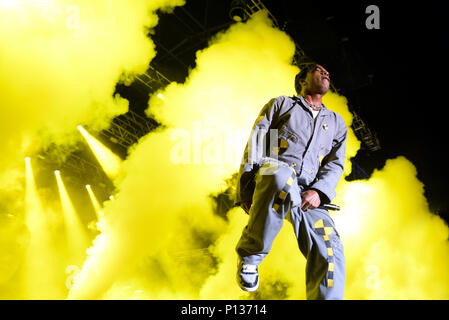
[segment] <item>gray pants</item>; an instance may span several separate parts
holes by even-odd
[[[255,190],[253,196],[253,203],[249,212],[249,220],[236,247],[237,252],[244,262],[248,264],[259,265],[271,249],[273,241],[279,232],[288,213],[288,220],[292,223],[299,247],[301,252],[307,260],[306,267],[306,289],[307,299],[343,299],[345,283],[345,261],[343,245],[337,232],[333,221],[326,210],[317,208],[304,211],[300,209],[302,188],[297,183],[295,171],[284,163],[270,161],[262,166],[258,171],[255,177]]]

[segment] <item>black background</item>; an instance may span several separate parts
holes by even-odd
[[[431,310],[437,314],[447,309],[448,301],[339,301],[329,301],[267,300],[253,301],[231,300],[203,300],[199,301],[189,300],[174,300],[117,301],[113,300],[105,301],[0,301],[2,310],[14,312],[15,316],[22,317],[28,315],[59,318],[69,312],[72,317],[85,317],[87,313],[92,317],[102,317],[111,315],[119,319],[135,319],[139,318],[148,319],[198,319],[277,319],[281,316],[312,317],[316,315],[330,314],[335,317],[340,315],[357,317],[367,312],[374,317],[394,316],[398,315],[402,318],[424,310]],[[241,314],[223,313],[227,305],[249,305],[261,307],[265,305],[266,313],[253,314]],[[212,307],[223,310],[221,313],[215,312],[213,316],[205,315],[183,315],[181,310],[189,305],[196,307]]]

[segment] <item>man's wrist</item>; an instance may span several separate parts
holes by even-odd
[[[321,190],[314,188],[310,188],[310,190],[316,191],[318,194],[320,198],[320,202],[323,203],[328,203],[329,201],[328,202],[328,198]]]

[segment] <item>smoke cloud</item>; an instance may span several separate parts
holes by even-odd
[[[158,9],[169,10],[172,6],[183,4],[183,0],[163,0],[156,1],[140,0],[131,2],[122,0],[108,1],[67,0],[49,1],[19,0],[15,1],[1,1],[0,6],[0,48],[1,52],[0,67],[0,103],[1,107],[0,127],[2,138],[0,147],[8,157],[0,159],[0,167],[5,168],[17,159],[23,160],[22,154],[47,145],[52,142],[67,143],[79,137],[75,129],[78,124],[86,125],[96,130],[105,129],[112,118],[128,111],[128,101],[118,96],[113,96],[116,84],[125,74],[140,73],[144,72],[150,60],[155,56],[154,43],[146,36],[147,32],[157,24],[158,18],[154,11]]]
[[[0,160],[0,191],[6,196],[0,200],[1,214],[16,216],[17,221],[11,224],[11,231],[23,225],[24,174],[24,157],[53,144],[64,145],[70,150],[81,137],[75,128],[81,123],[95,130],[105,129],[112,118],[128,111],[128,101],[114,94],[115,85],[125,75],[144,72],[149,62],[155,55],[154,44],[147,36],[148,31],[158,23],[156,9],[169,10],[174,6],[184,4],[183,0],[148,1],[144,0],[132,1],[118,0],[114,1],[60,0],[19,0],[15,1],[0,1],[0,131],[2,156]],[[19,260],[22,250],[21,246],[13,250],[9,245],[8,255],[1,253],[3,261]],[[5,231],[0,237],[9,244]]]
[[[223,182],[238,168],[241,153],[253,122],[262,105],[272,97],[294,92],[292,80],[298,69],[291,66],[294,44],[285,34],[272,28],[267,17],[259,13],[246,23],[235,25],[212,40],[210,46],[197,54],[197,66],[184,84],[173,83],[162,92],[163,100],[154,95],[150,100],[148,112],[168,127],[165,131],[150,134],[138,145],[125,163],[124,176],[117,199],[106,206],[106,220],[114,223],[115,227],[109,227],[127,246],[115,247],[106,241],[94,248],[102,252],[108,248],[115,254],[91,255],[87,261],[103,268],[98,279],[86,268],[73,297],[89,297],[96,280],[104,290],[103,298],[226,299],[305,299],[305,272],[292,270],[305,270],[305,260],[300,254],[291,227],[286,223],[260,270],[262,283],[259,291],[254,296],[243,292],[234,283],[236,263],[235,245],[248,218],[239,207],[229,211],[227,221],[220,220],[214,214],[206,195],[219,192]],[[384,169],[374,173],[369,181],[339,182],[337,203],[344,209],[334,217],[346,247],[348,279],[346,299],[427,299],[448,297],[448,282],[443,270],[448,258],[447,227],[442,220],[429,212],[421,184],[416,177],[416,168],[407,160],[402,157],[388,161]],[[349,127],[352,120],[345,97],[330,93],[325,98],[325,104],[342,115]],[[348,160],[357,152],[361,144],[350,129],[348,143]],[[201,233],[210,236],[203,243],[192,236]],[[117,281],[111,278],[111,270],[115,268],[114,274],[126,275]],[[213,258],[198,249],[211,243],[208,249]],[[224,136],[235,143],[227,150]],[[221,159],[222,163],[206,162],[211,159]],[[352,171],[347,161],[345,175]],[[120,216],[115,213],[125,211],[129,214]],[[235,152],[238,156],[224,157]]]
[[[198,289],[205,279],[200,277],[193,287],[191,281],[201,275],[215,272],[216,261],[193,259],[188,263],[176,263],[176,257],[186,251],[204,248],[217,239],[226,224],[223,219],[214,214],[210,195],[223,191],[227,187],[223,182],[232,175],[239,163],[248,132],[258,108],[274,95],[287,94],[293,87],[292,80],[297,69],[290,64],[294,51],[294,45],[286,35],[270,26],[268,18],[263,15],[258,15],[247,24],[238,24],[216,37],[209,48],[197,54],[197,67],[190,75],[185,84],[172,83],[162,92],[164,99],[158,98],[156,94],[150,99],[148,112],[168,127],[164,131],[149,133],[135,148],[123,165],[123,179],[117,181],[120,191],[103,209],[108,228],[104,234],[111,237],[93,249],[101,252],[89,256],[88,266],[101,266],[100,277],[88,268],[84,268],[79,276],[80,280],[71,291],[71,296],[75,298],[89,296],[97,287],[104,288],[110,285],[118,276],[134,264],[138,265],[145,259],[152,261],[145,275],[147,283],[160,283],[163,278],[165,283],[162,290],[147,285],[143,291],[153,298],[199,298]],[[120,239],[118,243],[113,244],[115,239]]]

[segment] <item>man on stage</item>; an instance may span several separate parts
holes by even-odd
[[[255,122],[245,150],[238,177],[236,197],[236,201],[249,215],[249,220],[236,247],[239,258],[237,276],[238,283],[242,289],[251,292],[257,290],[259,283],[258,266],[270,251],[273,241],[280,230],[286,217],[292,223],[301,253],[306,257],[306,291],[308,299],[343,299],[345,282],[345,260],[342,243],[333,221],[328,212],[322,205],[330,203],[335,196],[335,188],[343,173],[345,157],[345,145],[347,137],[347,128],[343,119],[340,115],[326,108],[322,103],[322,98],[329,89],[330,77],[324,67],[318,64],[312,64],[298,72],[295,78],[295,88],[298,95],[293,97],[281,96],[272,100],[264,106]],[[273,131],[277,137],[273,139]],[[280,260],[279,268],[283,267]]]

